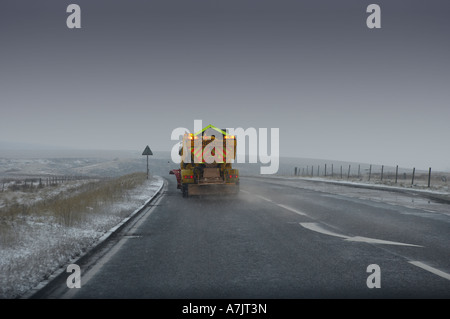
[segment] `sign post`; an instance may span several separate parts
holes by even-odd
[[[142,155],[146,155],[147,157],[147,179],[149,179],[149,172],[148,161],[148,157],[149,155],[153,155],[153,154],[148,145],[147,145],[145,149],[142,154]]]

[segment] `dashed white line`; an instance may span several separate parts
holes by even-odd
[[[308,216],[308,215],[300,211],[288,206],[282,204],[274,203],[278,206],[290,211],[298,214],[304,216]]]
[[[273,201],[265,197],[258,195],[254,195],[257,196],[259,198],[269,202],[275,203]]]
[[[295,213],[304,216],[308,216],[307,214],[291,207],[287,206],[283,204],[280,204],[275,202],[270,199],[263,196],[254,194],[254,196],[258,197],[259,198],[272,203],[280,207]],[[242,191],[246,193],[251,194],[250,192],[242,190]]]
[[[366,237],[360,236],[348,236],[341,234],[336,233],[325,229],[317,223],[300,223],[301,226],[310,230],[318,232],[324,234],[341,238],[348,241],[357,242],[362,242],[374,244],[380,244],[395,245],[404,246],[419,247],[423,247],[423,246],[412,244],[398,242]],[[275,202],[263,196],[254,194],[255,196],[264,200],[272,203],[280,207],[303,216],[308,216],[307,214],[291,207],[281,204]],[[243,192],[251,194],[250,192],[245,191]]]
[[[360,242],[370,243],[375,244],[383,244],[396,245],[418,247],[423,247],[423,246],[398,242],[384,240],[359,236],[350,237],[345,235],[330,231],[325,229],[317,223],[298,223],[303,227],[310,230],[324,234],[332,236],[341,238],[347,241]],[[418,261],[409,261],[409,263],[432,273],[441,277],[445,279],[450,280],[450,274],[444,272],[440,270]],[[291,207],[281,204],[279,204],[265,197],[258,195],[254,195],[257,197],[264,200],[272,203],[278,206],[288,210],[296,213],[300,215],[306,216],[308,215]],[[250,192],[241,190],[246,193],[251,194]],[[435,213],[434,211],[428,210],[427,211]]]
[[[324,234],[336,237],[338,237],[346,239],[348,238],[348,236],[342,235],[325,229],[316,223],[300,223],[301,226],[310,230]]]

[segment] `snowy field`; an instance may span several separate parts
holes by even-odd
[[[81,256],[98,243],[101,238],[117,225],[140,208],[159,190],[163,183],[163,179],[156,175],[151,174],[149,179],[142,173],[141,159],[97,159],[93,158],[79,159],[4,159],[0,160],[0,175],[2,182],[0,188],[0,298],[5,299],[19,298],[71,261]],[[69,200],[84,198],[90,193],[94,194],[100,186],[104,188],[118,180],[126,184],[121,193],[105,200],[103,197],[99,203],[82,206]],[[79,171],[84,173],[77,176],[86,176],[52,185],[29,184],[27,189],[19,181],[38,176],[67,175]],[[140,176],[138,181],[125,181],[120,179],[123,174],[128,174],[139,169],[141,172],[134,175]],[[72,212],[64,214],[70,204],[74,210],[80,210],[80,214]],[[57,212],[50,209],[52,203],[58,203]],[[34,211],[46,206],[48,211]]]
[[[141,187],[131,190],[120,200],[102,205],[101,210],[91,214],[89,218],[70,226],[65,226],[52,215],[47,216],[33,213],[18,217],[20,220],[9,221],[9,226],[15,232],[9,237],[2,237],[2,243],[0,247],[0,298],[17,298],[42,281],[46,279],[55,271],[75,258],[79,257],[95,245],[102,236],[143,205],[161,187],[163,180],[157,177],[145,181]]]

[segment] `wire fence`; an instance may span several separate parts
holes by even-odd
[[[39,188],[47,187],[51,186],[55,186],[71,181],[77,181],[94,179],[95,177],[83,176],[68,176],[54,176],[32,177],[14,177],[4,178],[0,180],[0,192],[4,192],[8,190],[13,191],[32,191]],[[95,179],[99,178],[97,177]]]
[[[427,170],[419,170],[415,168],[401,168],[397,166],[350,164],[347,165],[330,163],[332,164],[297,166],[292,167],[287,174],[286,169],[277,175],[289,176],[310,177],[312,178],[317,177],[334,180],[343,180],[365,182],[378,184],[395,185],[406,187],[429,188],[438,188],[448,190],[450,178],[450,173],[442,172],[434,172],[431,167]]]

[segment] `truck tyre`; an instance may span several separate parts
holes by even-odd
[[[187,196],[188,198],[188,185],[182,185],[182,196],[186,198]]]

